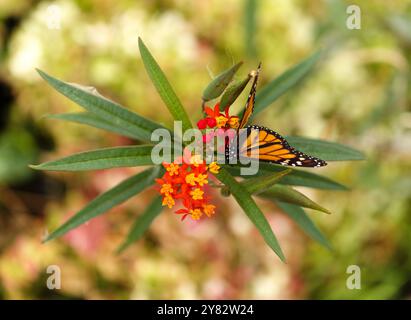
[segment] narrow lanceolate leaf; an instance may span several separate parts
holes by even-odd
[[[188,116],[184,108],[171,85],[167,79],[165,75],[156,61],[148,49],[139,37],[139,48],[142,59],[146,70],[157,91],[169,110],[172,115],[176,121],[182,121],[182,126],[184,131],[192,128],[192,125]]]
[[[120,135],[134,139],[141,139],[133,130],[129,130],[125,127],[116,125],[113,121],[108,121],[100,117],[93,113],[89,112],[79,112],[77,113],[51,114],[46,116],[47,118],[56,119],[74,122],[86,125],[104,130],[111,132],[116,133]]]
[[[97,115],[103,119],[119,127],[122,127],[129,132],[133,132],[134,137],[148,142],[151,141],[151,133],[155,130],[160,128],[165,129],[164,127],[148,119],[144,118],[112,101],[103,97],[94,90],[81,86],[64,82],[53,77],[40,70],[37,70],[41,77],[48,82],[51,86],[71,100],[87,110]]]
[[[142,214],[137,218],[125,240],[119,247],[117,250],[118,253],[121,253],[123,251],[133,243],[141,238],[148,229],[153,221],[161,212],[163,208],[162,204],[162,200],[160,196],[156,196],[155,198]]]
[[[258,0],[245,0],[244,3],[244,27],[245,41],[244,43],[245,51],[249,57],[254,58],[257,56],[257,47],[256,43],[255,38],[258,32],[257,27],[257,12]]]
[[[252,79],[250,73],[247,77],[242,80],[235,81],[231,84],[228,87],[222,96],[220,102],[220,111],[224,111],[226,107],[231,106],[242,92],[247,85],[250,79]]]
[[[119,167],[129,167],[149,165],[162,162],[160,160],[151,155],[151,153],[153,146],[147,145],[141,145],[137,146],[126,146],[109,148],[105,148],[88,151],[75,154],[56,160],[37,165],[30,165],[34,169],[43,170],[66,171],[75,171],[92,170],[105,169]]]
[[[332,246],[326,238],[313,222],[304,211],[301,207],[294,205],[278,201],[275,201],[278,207],[299,225],[304,232],[312,238],[328,249],[332,250]]]
[[[286,137],[287,140],[291,146],[303,152],[327,161],[336,161],[359,160],[364,160],[365,156],[359,151],[347,146],[338,143],[321,140],[312,139],[300,137]]]
[[[297,205],[303,207],[321,211],[325,213],[330,214],[331,212],[316,203],[298,191],[288,186],[280,185],[274,185],[268,190],[259,194],[261,197],[273,199],[288,203]]]
[[[48,236],[46,238],[43,242],[51,240],[61,236],[91,219],[102,214],[117,205],[129,199],[153,184],[155,179],[159,173],[158,167],[148,169],[136,175],[131,177],[120,183],[111,189],[100,195],[87,204],[86,206],[61,226]]]
[[[285,170],[265,176],[258,176],[253,178],[247,179],[240,183],[244,187],[245,187],[250,194],[257,194],[266,191],[272,187],[275,184],[280,181],[283,177],[292,172],[292,169],[285,169]]]
[[[233,78],[235,74],[243,63],[244,62],[239,62],[230,68],[224,71],[215,77],[208,85],[204,91],[202,97],[203,101],[208,101],[213,99],[216,98],[221,95]]]
[[[254,116],[263,110],[294,86],[301,82],[301,81],[313,68],[321,56],[320,52],[316,52],[298,64],[284,72],[278,77],[269,83],[265,86],[257,93],[256,98]]]
[[[231,193],[234,197],[240,206],[244,211],[257,228],[263,237],[266,242],[279,257],[283,261],[285,261],[285,258],[281,248],[267,220],[262,212],[250,195],[235,179],[232,175],[223,168],[221,168],[219,173],[216,175],[219,180],[227,186],[229,187]]]
[[[334,190],[346,191],[349,190],[347,187],[333,180],[326,177],[309,172],[296,170],[292,170],[294,171],[279,181],[279,184],[288,185],[298,186],[302,186],[319,189]]]
[[[303,186],[319,189],[338,190],[348,190],[348,188],[326,177],[322,176],[316,174],[311,172],[292,169],[292,172],[283,177],[278,183],[286,185]],[[265,163],[259,163],[260,168],[256,176],[264,176],[269,174],[272,172],[280,172],[284,170],[283,166]],[[241,176],[240,167],[234,166],[224,166],[226,169],[228,171],[235,176]],[[245,178],[249,178],[249,176],[242,176]]]

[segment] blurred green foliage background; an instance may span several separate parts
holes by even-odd
[[[348,30],[346,25],[348,1],[262,0],[191,1],[187,0],[130,1],[62,0],[55,1],[1,0],[0,8],[0,299],[44,298],[119,299],[175,298],[236,299],[387,299],[411,297],[411,72],[411,0],[355,1],[362,13],[361,30]],[[42,119],[45,114],[81,110],[46,85],[34,70],[39,68],[61,79],[97,87],[100,92],[145,116],[170,126],[171,119],[145,72],[138,51],[138,36],[142,37],[171,81],[193,120],[201,116],[201,92],[212,76],[239,60],[246,61],[239,78],[263,61],[262,84],[266,83],[313,52],[322,48],[328,53],[303,84],[284,96],[255,118],[254,122],[288,135],[293,134],[341,142],[363,151],[368,161],[333,163],[318,172],[349,186],[348,192],[300,189],[334,213],[329,217],[314,211],[308,212],[333,245],[334,251],[330,252],[306,237],[291,220],[271,203],[261,203],[288,259],[288,264],[282,264],[269,249],[234,201],[214,197],[219,209],[215,217],[199,224],[180,220],[168,210],[157,218],[144,239],[119,256],[114,254],[135,218],[142,212],[153,194],[152,189],[59,239],[43,245],[41,239],[48,229],[54,229],[94,197],[134,172],[131,168],[81,173],[36,173],[26,165],[84,150],[132,143],[125,138],[72,123]],[[347,268],[350,264],[361,267],[361,290],[350,290],[346,288]],[[46,286],[48,265],[60,266],[62,274],[61,290],[49,290]],[[247,97],[244,93],[233,107],[239,111]]]

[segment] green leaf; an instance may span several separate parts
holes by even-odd
[[[319,189],[334,190],[346,191],[349,190],[347,187],[333,180],[326,177],[315,174],[310,172],[295,170],[293,172],[285,177],[279,181],[279,184],[298,186],[302,186]]]
[[[222,183],[229,187],[231,193],[234,197],[240,206],[244,211],[257,228],[263,237],[266,242],[279,257],[285,263],[285,258],[281,248],[267,220],[262,212],[250,195],[235,179],[232,175],[223,168],[221,168],[219,172],[216,176]]]
[[[320,51],[313,54],[298,64],[284,72],[278,77],[269,83],[265,86],[257,93],[256,98],[255,107],[253,115],[254,116],[266,108],[272,103],[294,86],[301,82],[304,77],[311,71],[321,56],[321,52]]]
[[[220,101],[220,111],[224,111],[227,106],[231,106],[238,97],[242,92],[247,85],[250,79],[252,79],[250,73],[247,77],[242,80],[235,81],[230,85],[228,87],[224,93]]]
[[[308,216],[301,207],[294,205],[277,201],[275,201],[276,205],[285,213],[298,224],[305,233],[325,247],[330,250],[332,250],[332,246],[327,239]]]
[[[312,139],[300,137],[288,137],[286,138],[290,145],[300,151],[327,161],[336,161],[359,160],[364,160],[365,156],[361,152],[356,150],[352,148],[338,143],[321,140]]]
[[[90,202],[81,210],[61,226],[48,236],[46,238],[43,242],[46,242],[61,236],[89,220],[107,211],[134,196],[153,184],[155,179],[159,173],[159,167],[151,168],[129,178],[107,191],[97,197]]]
[[[74,113],[54,114],[46,115],[46,119],[47,118],[62,120],[74,122],[105,130],[119,134],[123,136],[138,140],[140,137],[133,132],[124,127],[116,125],[116,124],[110,121],[105,120],[94,114],[90,112],[77,112],[79,113]]]
[[[257,56],[257,47],[255,39],[257,32],[257,12],[258,0],[246,0],[244,3],[244,19],[245,37],[245,41],[244,45],[246,53],[249,57],[254,58]]]
[[[244,180],[241,183],[242,186],[245,187],[250,194],[257,194],[265,191],[271,187],[288,174],[292,172],[292,169],[285,169],[285,170],[278,172],[265,176],[259,176]]]
[[[326,177],[322,176],[316,174],[311,172],[292,169],[292,172],[282,178],[278,183],[286,185],[302,186],[320,189],[337,190],[342,190],[346,191],[348,188]],[[259,176],[264,176],[272,172],[280,172],[285,169],[283,166],[265,163],[259,163],[260,169],[257,174]],[[240,176],[240,167],[236,166],[224,166],[224,168],[232,174],[236,176]],[[242,176],[245,178],[251,178],[248,176]]]
[[[139,48],[140,52],[145,68],[157,91],[169,110],[172,115],[176,121],[182,121],[183,132],[193,127],[188,116],[184,108],[172,87],[160,67],[155,60],[141,39],[139,37]]]
[[[156,196],[154,200],[151,203],[145,210],[135,221],[125,241],[121,244],[117,250],[117,254],[122,252],[133,243],[141,238],[145,232],[146,232],[153,221],[161,212],[163,208],[162,203],[162,199],[160,196]]]
[[[75,154],[56,160],[37,165],[31,165],[32,169],[43,170],[66,171],[74,171],[95,170],[119,167],[129,167],[149,165],[153,165],[154,160],[158,163],[160,162],[158,159],[152,159],[151,152],[153,146],[149,145],[139,145],[137,146],[128,146],[105,148],[87,151]]]
[[[303,207],[312,209],[320,211],[331,215],[331,212],[316,203],[298,191],[288,186],[282,185],[274,185],[268,190],[259,194],[262,197],[267,198],[274,199]]]
[[[140,116],[135,113],[104,97],[92,90],[86,88],[75,84],[70,84],[57,79],[49,75],[42,71],[37,69],[40,76],[59,92],[71,100],[87,110],[97,115],[103,119],[119,127],[123,128],[129,132],[133,132],[133,136],[144,141],[151,141],[151,133],[158,128],[167,129],[166,128],[150,120]]]
[[[211,100],[220,96],[231,81],[235,74],[244,62],[239,62],[230,68],[224,71],[215,77],[207,86],[203,93],[202,97],[203,101],[207,101]]]

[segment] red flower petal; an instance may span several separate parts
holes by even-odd
[[[216,117],[220,116],[219,105],[219,103],[217,103],[214,107],[214,117]]]
[[[228,119],[229,117],[229,110],[230,106],[227,106],[225,109],[225,114]]]
[[[217,123],[216,122],[215,118],[206,118],[207,123],[208,127],[213,128],[215,127]]]
[[[161,184],[161,185],[165,183],[166,182],[161,179],[155,179],[156,183]]]
[[[189,213],[190,212],[186,209],[180,209],[174,212],[177,214]]]
[[[208,122],[206,119],[202,119],[197,122],[197,127],[201,130],[206,129]]]
[[[205,107],[204,110],[206,114],[210,117],[214,117],[214,112],[211,108],[207,107]]]

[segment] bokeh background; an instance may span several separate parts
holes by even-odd
[[[346,8],[352,1],[262,0],[191,1],[187,0],[132,1],[128,0],[64,0],[54,1],[0,0],[0,299],[146,299],[155,298],[186,299],[309,299],[406,299],[411,297],[411,93],[410,89],[411,35],[411,2],[407,0],[374,1],[355,1],[362,13],[361,30],[348,30]],[[367,160],[359,162],[334,162],[319,172],[350,187],[347,192],[298,188],[334,213],[330,216],[306,210],[334,246],[332,253],[304,235],[293,222],[272,204],[260,202],[289,260],[285,265],[273,254],[234,201],[215,197],[219,210],[214,218],[200,223],[182,222],[169,210],[157,218],[144,238],[121,255],[113,253],[154,194],[151,189],[56,241],[41,245],[41,238],[47,231],[55,228],[94,197],[140,169],[132,168],[76,173],[53,173],[35,172],[26,165],[84,150],[133,143],[128,139],[85,126],[42,118],[44,114],[76,111],[81,109],[52,90],[34,70],[39,68],[61,79],[97,87],[101,93],[137,112],[167,125],[171,125],[171,118],[148,78],[138,52],[138,36],[142,37],[164,70],[194,121],[200,117],[200,95],[212,76],[239,60],[246,61],[238,76],[244,75],[262,60],[261,86],[318,49],[326,49],[328,53],[306,80],[255,118],[255,122],[283,133],[326,139],[346,144],[365,152]],[[61,290],[47,290],[48,265],[58,265],[63,273]],[[358,265],[361,269],[361,290],[349,290],[346,286],[348,265]],[[244,94],[233,108],[240,109],[246,98]]]

